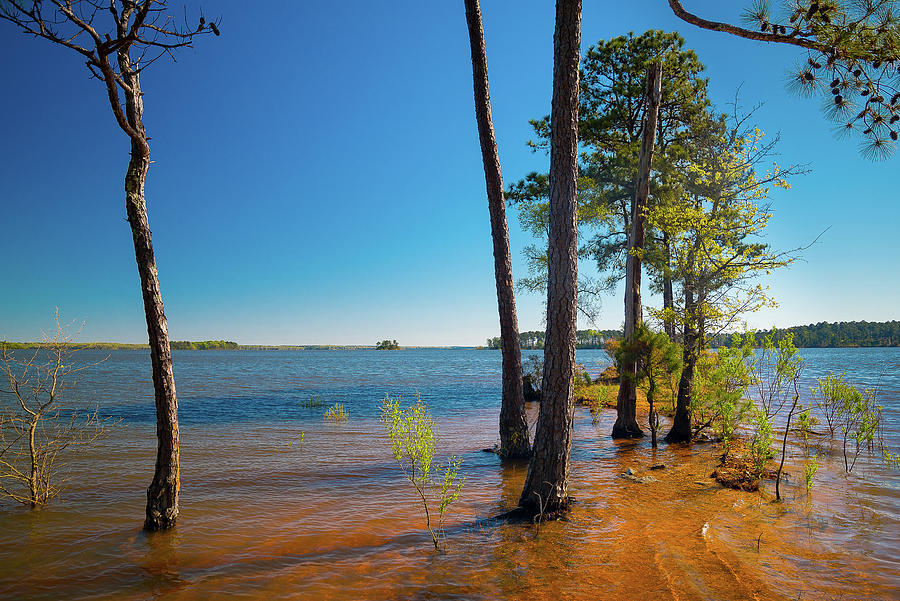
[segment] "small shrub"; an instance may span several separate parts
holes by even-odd
[[[331,422],[347,422],[349,418],[349,414],[346,412],[342,403],[337,403],[326,410],[324,414],[324,420]]]
[[[766,411],[755,410],[753,413],[753,434],[750,442],[749,451],[749,456],[751,460],[753,474],[756,478],[760,478],[765,473],[767,464],[774,456],[774,452],[771,447],[775,437],[771,418],[767,416]]]
[[[727,454],[737,427],[753,409],[752,403],[745,398],[746,390],[753,380],[754,355],[753,346],[753,336],[751,332],[742,338],[738,333],[733,336],[731,347],[720,347],[715,354],[705,353],[698,359],[691,409],[695,435],[709,427],[724,443]]]
[[[845,406],[844,398],[849,392],[850,385],[846,381],[843,373],[837,375],[833,372],[829,372],[825,378],[817,379],[817,385],[812,390],[816,407],[818,411],[825,419],[832,439],[840,427],[840,422]]]
[[[434,465],[437,441],[437,427],[426,404],[416,395],[414,404],[404,408],[400,400],[386,397],[382,403],[380,419],[390,440],[392,453],[404,476],[413,486],[421,501],[425,515],[427,529],[432,539],[435,549],[438,549],[438,536],[432,525],[430,503],[437,501],[438,521],[438,533],[442,533],[444,516],[450,505],[457,500],[465,480],[459,480],[458,474],[461,458],[455,456],[448,459],[445,466]],[[435,481],[435,474],[441,474],[440,483]]]
[[[803,367],[803,362],[793,341],[793,333],[787,333],[779,340],[775,340],[777,330],[773,330],[763,338],[761,348],[754,362],[754,375],[753,382],[756,386],[758,397],[768,418],[773,418],[795,397],[794,385]],[[755,342],[752,334],[748,334],[751,344]]]
[[[841,427],[845,468],[848,473],[852,472],[859,457],[863,450],[872,451],[881,426],[881,407],[876,404],[876,394],[874,390],[868,390],[860,391],[851,385],[844,398]]]
[[[818,418],[812,415],[812,406],[802,407],[798,415],[798,421],[797,430],[804,447],[804,452],[808,457],[810,448],[810,436],[813,432],[813,429],[819,422]]]
[[[672,342],[664,332],[652,332],[645,324],[641,324],[636,330],[632,339],[619,341],[617,345],[610,345],[617,364],[630,363],[635,364],[635,372],[631,376],[635,385],[644,387],[649,408],[648,424],[651,430],[651,443],[654,449],[657,445],[657,434],[659,427],[659,419],[655,404],[658,382],[665,379],[671,387],[673,374],[682,370],[681,358],[682,350],[680,346]]]
[[[812,489],[814,476],[817,472],[820,466],[818,455],[813,455],[811,458],[810,456],[804,466],[804,477],[807,492]]]

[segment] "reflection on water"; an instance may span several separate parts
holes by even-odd
[[[143,353],[117,353],[79,384],[109,414],[125,416],[127,424],[72,465],[66,494],[40,513],[0,506],[0,599],[208,599],[212,598],[343,599],[589,599],[627,596],[634,599],[895,599],[900,586],[900,488],[897,475],[870,464],[844,476],[839,453],[827,455],[812,494],[804,493],[798,450],[788,460],[787,503],[771,504],[771,489],[760,495],[722,489],[708,477],[717,449],[707,445],[650,448],[649,442],[615,443],[607,438],[615,415],[609,411],[595,427],[586,411],[576,412],[571,491],[577,500],[568,520],[534,525],[502,524],[490,519],[516,504],[525,476],[525,464],[504,464],[482,449],[495,443],[499,398],[499,354],[485,351],[405,351],[401,352],[175,353],[182,414],[183,481],[181,519],[176,531],[148,535],[139,531],[154,458],[151,390]],[[434,554],[415,495],[396,469],[376,415],[382,395],[417,392],[432,406],[439,424],[441,452],[461,455],[467,483],[446,524],[446,551]],[[900,364],[900,353],[867,348],[860,351],[807,351],[819,361],[871,371],[883,358]],[[344,402],[351,416],[347,425],[324,423],[320,410],[301,409],[298,401],[320,393],[328,403]],[[897,370],[882,379],[885,404],[900,408]],[[640,485],[618,477],[628,468],[658,480]],[[598,372],[603,353],[579,353],[579,359]],[[667,469],[650,472],[649,466],[660,461]],[[896,420],[889,435],[898,443]]]

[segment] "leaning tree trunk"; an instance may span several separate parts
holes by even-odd
[[[148,331],[154,389],[157,424],[157,455],[153,480],[148,488],[144,529],[149,530],[169,529],[175,525],[178,514],[178,496],[180,487],[179,434],[177,418],[177,401],[168,332],[146,208],[145,183],[150,164],[149,147],[142,119],[142,95],[138,73],[134,70],[127,52],[118,52],[119,67],[127,85],[124,114],[129,128],[125,130],[131,138],[131,157],[125,179],[126,205],[127,218],[131,227]]]
[[[492,120],[485,45],[481,13],[478,0],[464,0],[470,41],[476,115],[483,161],[490,217],[501,339],[502,369],[502,394],[499,429],[501,456],[511,458],[527,457],[531,451],[524,399],[521,356],[504,195],[497,145]]]
[[[554,42],[554,63],[551,120],[547,324],[542,385],[542,397],[532,456],[519,506],[532,515],[561,513],[568,507],[568,479],[574,409],[573,386],[575,358],[577,303],[577,238],[576,199],[581,0],[557,0]]]
[[[693,291],[685,284],[685,322],[683,330],[683,367],[680,378],[675,413],[672,426],[665,439],[669,443],[689,442],[692,437],[692,432],[690,408],[692,398],[695,366],[699,355],[698,335],[695,327],[692,322],[695,317],[695,305]]]
[[[177,402],[166,317],[164,311],[148,221],[144,193],[144,184],[149,165],[149,157],[136,154],[134,147],[126,178],[126,207],[128,219],[131,226],[141,286],[150,347],[156,410],[158,448],[153,480],[148,488],[146,514],[144,528],[148,530],[159,530],[174,527],[178,513],[178,495],[180,486],[179,435],[177,416]]]
[[[642,322],[641,287],[641,255],[644,248],[646,228],[646,209],[648,205],[650,176],[661,94],[661,65],[653,62],[647,70],[647,113],[644,125],[637,181],[632,203],[629,251],[626,263],[624,341],[631,341]],[[620,381],[617,399],[617,418],[612,431],[612,438],[636,438],[644,435],[636,420],[636,358],[621,361],[620,370]]]

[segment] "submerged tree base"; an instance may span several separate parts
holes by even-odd
[[[547,510],[542,513],[539,508],[519,506],[511,510],[496,516],[493,519],[497,521],[514,524],[527,523],[537,523],[549,521],[567,521],[567,517],[572,507],[576,502],[574,498],[569,497],[565,503],[552,510]]]
[[[645,436],[645,434],[633,419],[632,421],[622,424],[621,425],[618,421],[614,424],[611,435],[613,439],[622,439],[641,438]]]

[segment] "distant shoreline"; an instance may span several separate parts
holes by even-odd
[[[893,320],[884,322],[851,322],[821,323],[777,329],[776,340],[787,334],[792,334],[794,345],[799,348],[895,348],[900,346],[900,321]],[[396,348],[379,348],[375,345],[279,345],[244,344],[223,340],[187,341],[171,341],[171,350],[253,350],[276,351],[321,350],[371,350],[456,349],[499,350],[500,338],[488,338],[485,346],[471,345],[403,346]],[[603,349],[608,338],[622,338],[621,330],[578,330],[576,349]],[[66,347],[103,350],[149,350],[148,344],[138,344],[107,342],[89,342],[85,343],[68,343]],[[520,349],[525,350],[541,350],[543,346],[544,331],[528,331],[520,333]],[[10,349],[33,349],[41,346],[41,342],[0,342]],[[728,346],[731,340],[731,334],[720,334],[709,339],[711,347]],[[757,339],[767,334],[767,330],[756,330]]]
[[[170,347],[174,351],[223,351],[283,351],[378,350],[375,345],[241,345],[234,342],[226,346],[205,345],[201,342],[190,346],[173,342]],[[149,344],[102,342],[92,342],[80,343],[74,342],[61,345],[65,348],[92,350],[149,350]],[[390,350],[420,350],[424,349],[445,350],[452,350],[456,349],[465,350],[478,348],[473,346],[442,345],[444,346],[402,346],[398,349]],[[2,342],[7,348],[17,350],[38,349],[44,344],[40,342]]]

